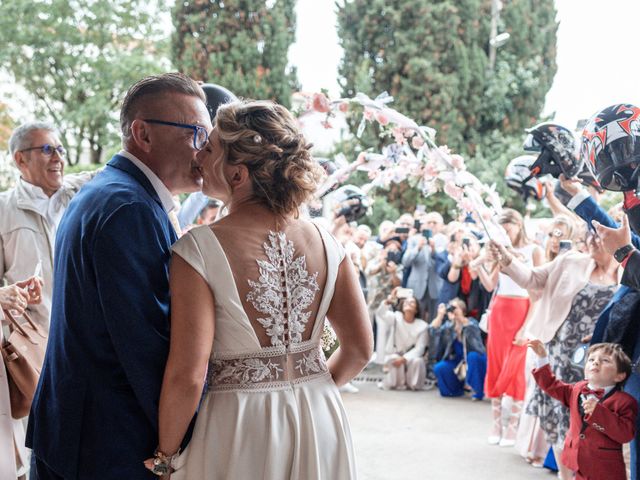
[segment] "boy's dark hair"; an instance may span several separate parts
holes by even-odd
[[[629,357],[623,350],[621,345],[614,343],[599,343],[597,344],[591,345],[587,352],[587,360],[591,354],[597,351],[601,351],[605,354],[610,355],[615,361],[618,373],[625,373],[625,379],[618,383],[620,384],[624,383],[632,373],[632,363]]]

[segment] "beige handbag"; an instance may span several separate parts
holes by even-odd
[[[45,355],[47,340],[47,335],[32,321],[27,312],[23,312],[23,317],[27,322],[20,324],[9,311],[3,309],[5,317],[9,320],[11,333],[0,347],[8,376],[11,408],[12,417],[16,419],[22,418],[28,415],[39,379]]]

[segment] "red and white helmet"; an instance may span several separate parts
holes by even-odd
[[[580,155],[586,165],[603,188],[614,191],[634,191],[638,189],[638,176],[640,172],[640,108],[630,104],[617,104],[608,107],[599,112],[590,119],[583,131]]]

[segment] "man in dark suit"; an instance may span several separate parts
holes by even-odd
[[[202,181],[198,152],[205,146],[212,127],[204,93],[196,82],[180,74],[173,73],[145,78],[131,88],[124,99],[120,119],[124,147],[94,180],[86,184],[71,202],[58,230],[55,252],[53,301],[49,343],[40,382],[33,403],[27,434],[27,445],[32,448],[36,457],[36,471],[39,479],[155,479],[142,463],[156,448],[159,393],[169,345],[169,303],[168,266],[171,245],[178,238],[168,215],[174,207],[172,195],[198,190]]]

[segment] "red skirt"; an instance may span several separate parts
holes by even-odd
[[[530,303],[528,298],[506,297],[496,295],[491,306],[491,311],[488,322],[487,357],[487,370],[485,380],[485,395],[490,398],[496,398],[506,395],[520,401],[524,400],[526,386],[525,375],[525,362],[527,345],[519,346],[513,344],[516,335],[522,326],[526,318]]]

